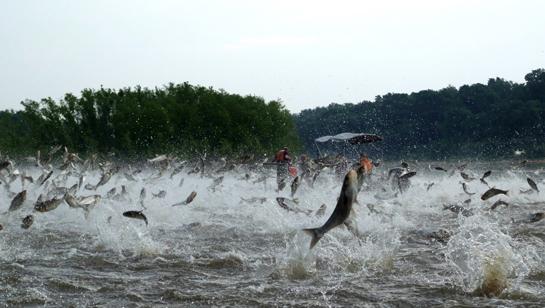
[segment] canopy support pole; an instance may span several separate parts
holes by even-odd
[[[321,152],[317,143],[316,142],[314,143],[317,149],[318,153],[318,157],[321,158],[322,156]]]

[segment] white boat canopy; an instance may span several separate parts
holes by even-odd
[[[315,142],[320,143],[324,143],[329,141],[334,142],[348,142],[351,144],[356,144],[369,143],[382,140],[382,137],[374,134],[360,133],[354,133],[346,132],[342,133],[332,136],[323,136],[315,139]]]

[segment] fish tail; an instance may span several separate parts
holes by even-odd
[[[307,233],[312,236],[312,240],[311,240],[309,249],[311,249],[316,245],[318,241],[322,238],[323,234],[320,230],[320,228],[314,228],[312,229],[304,229],[303,231]]]
[[[144,217],[144,220],[146,224],[147,227],[148,225],[148,221],[146,217]]]

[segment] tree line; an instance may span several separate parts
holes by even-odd
[[[389,158],[416,158],[441,159],[457,157],[491,158],[511,156],[515,149],[523,149],[528,157],[545,157],[545,69],[538,69],[526,74],[524,83],[516,83],[499,78],[490,78],[486,84],[463,85],[459,88],[449,87],[437,91],[427,90],[408,94],[391,93],[355,104],[334,104],[303,111],[292,116],[279,101],[267,102],[261,97],[231,94],[221,90],[187,84],[169,84],[161,88],[152,89],[139,87],[118,89],[84,89],[79,96],[67,94],[60,100],[45,98],[38,101],[28,100],[21,102],[25,109],[18,111],[8,110],[0,111],[0,153],[15,156],[31,155],[38,150],[46,151],[54,145],[64,145],[82,155],[94,153],[112,153],[120,157],[140,158],[161,153],[170,153],[188,156],[205,153],[219,155],[270,154],[287,145],[294,152],[316,153],[314,138],[345,132],[361,132],[374,133],[384,137],[384,142],[361,146],[356,150]]]
[[[265,102],[261,97],[230,94],[224,91],[184,83],[167,85],[162,88],[151,89],[139,87],[116,90],[101,88],[97,90],[84,89],[79,96],[68,94],[58,101],[48,98],[39,101],[27,100],[21,103],[25,108],[20,111],[0,111],[0,151],[15,156],[30,155],[39,150],[46,151],[54,145],[64,145],[82,155],[96,153],[111,153],[118,156],[137,159],[156,154],[169,153],[188,156],[206,153],[216,155],[236,155],[274,153],[279,147],[288,146],[297,149],[298,139],[291,115],[279,101]]]
[[[344,131],[375,133],[384,137],[384,141],[379,144],[359,146],[358,151],[363,152],[367,151],[389,158],[411,157],[416,158],[441,159],[457,157],[496,158],[512,156],[515,149],[525,150],[527,157],[545,157],[545,69],[536,69],[525,76],[525,83],[516,83],[499,78],[492,78],[485,84],[464,85],[457,89],[451,86],[437,91],[425,90],[409,94],[391,93],[376,97],[374,101],[365,101],[355,104],[336,104],[303,111],[294,116],[298,133],[307,151],[316,152],[314,139],[320,136],[336,134]]]

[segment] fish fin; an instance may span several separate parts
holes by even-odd
[[[309,249],[312,249],[322,237],[323,235],[319,230],[319,228],[315,228],[311,229],[304,229],[302,230],[312,236],[312,240],[311,240]]]
[[[358,233],[356,229],[352,223],[352,221],[346,221],[342,224],[344,224],[348,231],[352,233],[354,236],[358,237]]]

